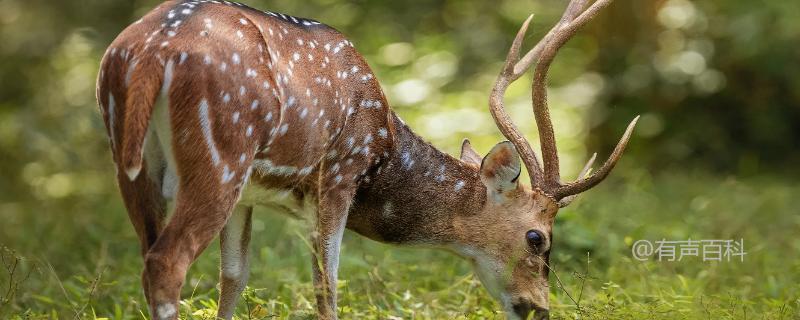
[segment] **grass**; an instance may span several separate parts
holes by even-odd
[[[551,289],[552,318],[560,319],[800,319],[800,217],[794,200],[800,188],[784,177],[757,177],[742,179],[719,177],[700,172],[652,176],[644,172],[619,170],[614,182],[595,189],[561,212],[557,222],[552,260]],[[0,318],[23,319],[65,319],[76,318],[143,319],[147,313],[139,282],[142,264],[134,235],[115,189],[93,188],[97,191],[75,198],[50,201],[21,201],[2,203],[0,237],[3,267],[0,271]],[[503,319],[502,312],[473,275],[468,264],[447,253],[425,249],[401,248],[375,243],[348,232],[345,236],[340,272],[339,295],[340,316],[345,319]],[[238,319],[314,319],[309,258],[301,222],[257,211],[255,215],[250,284],[238,306]],[[637,239],[662,240],[708,239],[745,239],[745,261],[705,262],[697,258],[674,262],[632,259],[629,245]],[[218,246],[215,242],[190,269],[183,295],[181,318],[212,319],[216,309]]]

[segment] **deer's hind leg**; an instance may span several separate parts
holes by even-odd
[[[161,192],[161,183],[159,179],[145,174],[140,174],[135,180],[131,181],[125,173],[120,170],[117,175],[118,183],[129,218],[135,230],[140,241],[140,250],[143,258],[156,241],[163,227],[163,223],[166,212],[166,201]],[[143,274],[141,279],[146,300],[150,300],[148,287]],[[144,161],[143,168],[146,169],[150,164]]]
[[[204,190],[190,184],[181,183],[179,189],[174,213],[171,219],[147,254],[145,261],[144,277],[149,291],[151,313],[154,319],[176,319],[180,292],[183,285],[188,268],[219,232],[225,224],[232,210],[237,195],[231,190],[218,191],[210,190]]]
[[[146,256],[144,277],[148,290],[151,315],[156,319],[176,319],[178,315],[178,304],[187,269],[224,227],[232,212],[243,186],[248,180],[257,141],[224,136],[238,128],[228,128],[230,116],[224,116],[226,110],[219,107],[219,103],[199,96],[199,101],[190,99],[186,102],[171,98],[172,132],[178,132],[172,139],[177,173],[179,179],[173,215],[152,246]],[[214,141],[229,141],[225,145]]]

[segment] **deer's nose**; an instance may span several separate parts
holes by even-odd
[[[533,308],[537,311],[536,312],[533,318],[535,320],[549,320],[549,310],[547,309]]]
[[[524,302],[520,302],[513,305],[513,310],[515,314],[515,315],[519,317],[519,319],[527,319],[529,314],[533,309],[533,305],[532,303],[523,301]]]

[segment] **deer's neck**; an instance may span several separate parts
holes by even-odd
[[[387,160],[374,170],[370,181],[358,193],[347,225],[358,232],[380,241],[399,243],[415,243],[435,245],[444,245],[453,240],[456,232],[453,222],[457,216],[474,214],[482,207],[486,197],[486,191],[478,176],[478,170],[475,166],[467,164],[440,151],[412,132],[396,115],[391,115],[395,129],[393,146],[389,151]]]

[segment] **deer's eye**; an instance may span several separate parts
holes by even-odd
[[[534,253],[538,252],[538,251],[541,247],[541,246],[544,242],[544,237],[540,231],[536,230],[529,230],[526,234],[526,239],[529,246]]]

